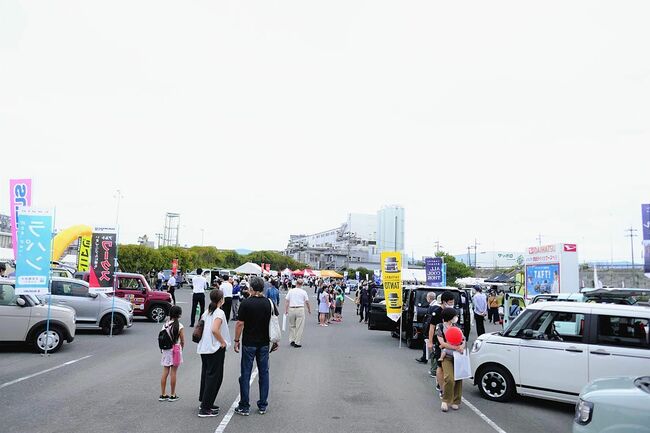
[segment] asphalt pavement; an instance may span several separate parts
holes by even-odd
[[[185,313],[182,321],[188,329],[184,363],[179,370],[177,392],[182,398],[176,402],[158,402],[161,367],[156,338],[161,325],[140,319],[122,334],[111,338],[92,331],[79,331],[73,343],[64,345],[61,351],[46,358],[20,346],[0,347],[0,432],[68,433],[105,432],[319,432],[429,432],[433,431],[504,432],[571,432],[573,406],[529,398],[519,398],[508,404],[492,403],[481,398],[476,388],[468,381],[464,382],[463,395],[467,401],[458,412],[440,413],[440,402],[428,373],[428,367],[414,362],[421,352],[398,346],[398,340],[391,337],[389,332],[371,331],[358,322],[353,301],[347,300],[344,309],[344,321],[325,328],[318,326],[315,313],[308,315],[302,348],[291,348],[285,338],[279,350],[270,355],[271,387],[268,413],[262,416],[253,410],[250,417],[230,416],[229,410],[238,397],[239,355],[231,351],[226,354],[224,382],[215,403],[222,408],[219,417],[200,419],[197,415],[200,363],[195,344],[191,342],[188,313],[191,292],[186,288],[177,291],[176,296]],[[256,379],[251,387],[252,410],[258,396]]]

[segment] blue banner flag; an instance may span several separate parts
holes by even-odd
[[[16,285],[15,294],[20,295],[28,294],[33,295],[49,294],[50,272],[50,264],[52,245],[53,218],[51,211],[26,208],[18,211],[18,219],[17,238],[18,244],[16,262]]]
[[[429,286],[443,286],[443,263],[442,258],[438,257],[433,258],[428,256],[425,260],[426,284]]]
[[[642,224],[643,236],[644,258],[644,273],[650,277],[650,204],[642,204]]]

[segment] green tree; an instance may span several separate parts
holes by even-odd
[[[356,278],[356,273],[358,270],[360,280],[365,280],[367,275],[369,280],[373,280],[374,276],[374,271],[363,267],[360,267],[355,269],[351,268],[347,269],[348,274],[348,278]]]
[[[163,259],[159,250],[154,249],[141,245],[119,245],[118,250],[118,260],[121,271],[130,272],[146,274],[153,269],[159,269]]]
[[[461,262],[459,262],[451,255],[447,253],[441,251],[436,253],[436,257],[442,257],[447,268],[447,286],[456,286],[455,281],[459,278],[463,278],[473,276],[473,272],[468,266]]]

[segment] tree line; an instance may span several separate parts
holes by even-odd
[[[155,249],[140,245],[127,244],[118,246],[118,262],[122,271],[145,274],[153,270],[171,269],[173,259],[177,259],[179,268],[184,272],[198,268],[208,269],[213,268],[233,269],[247,262],[251,262],[259,264],[264,263],[270,264],[273,270],[281,270],[286,268],[295,269],[304,269],[306,265],[275,251],[257,251],[242,255],[232,250],[220,250],[214,247],[196,246],[188,248],[176,247],[163,247]]]

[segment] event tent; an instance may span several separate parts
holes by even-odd
[[[331,270],[321,270],[320,272],[320,276],[323,278],[343,278],[343,276],[339,274],[335,271]]]
[[[306,268],[303,272],[303,275],[306,276],[317,276],[317,273],[311,269]]]
[[[260,266],[255,263],[249,262],[248,262],[244,264],[233,270],[237,273],[239,274],[256,275],[260,275],[262,274],[262,270]]]

